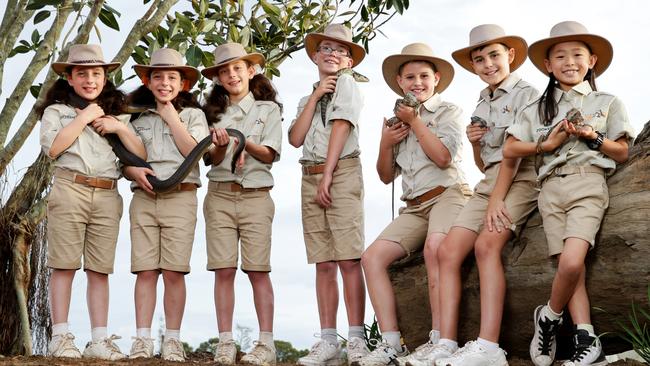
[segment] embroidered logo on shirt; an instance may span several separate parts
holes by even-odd
[[[73,119],[77,117],[74,115],[63,115],[59,118],[64,119]]]
[[[512,108],[508,105],[507,105],[502,108],[501,113],[505,114],[508,113],[512,112]]]

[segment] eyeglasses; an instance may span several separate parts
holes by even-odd
[[[326,55],[331,55],[333,54],[344,57],[348,57],[349,56],[349,52],[347,50],[343,49],[335,49],[331,47],[327,46],[321,46],[316,50]]]

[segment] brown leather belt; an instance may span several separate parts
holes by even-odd
[[[95,188],[107,189],[111,190],[117,188],[117,180],[113,179],[109,179],[96,177],[91,177],[76,173],[68,170],[62,169],[57,169],[55,172],[55,177],[69,180],[75,183]]]
[[[211,182],[210,184],[217,190],[233,192],[264,192],[272,190],[272,186],[252,188],[245,188],[240,184],[232,182]]]
[[[320,174],[324,173],[325,168],[325,164],[323,162],[322,164],[308,165],[302,165],[302,171],[303,175],[311,175]],[[335,165],[334,171],[338,170],[339,168],[343,168],[351,166],[359,165],[360,161],[358,157],[353,158],[347,158],[339,160],[336,166]]]
[[[176,186],[165,193],[165,194],[174,192],[183,191],[193,191],[197,190],[198,186],[197,184],[193,183],[181,183]],[[143,190],[139,187],[135,187],[134,189],[141,190],[148,196],[152,198],[156,198],[156,193],[152,194]]]
[[[440,186],[438,186],[434,188],[415,198],[410,200],[406,200],[407,207],[409,207],[421,204],[436,197],[441,194],[445,191],[446,187]]]
[[[556,177],[561,177],[569,175],[578,174],[583,175],[587,173],[596,173],[605,176],[605,169],[595,166],[581,166],[565,165],[556,168],[551,171],[544,180],[547,180]]]

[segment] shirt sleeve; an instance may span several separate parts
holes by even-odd
[[[39,138],[43,153],[48,156],[52,145],[54,140],[59,132],[63,127],[60,121],[60,114],[59,110],[52,106],[48,106],[45,110],[41,119],[41,125],[40,134]]]
[[[288,134],[290,134],[291,130],[295,124],[298,118],[304,109],[307,103],[309,96],[304,96],[299,102],[297,109],[296,117],[293,119],[288,129]]]
[[[612,140],[616,140],[622,137],[626,137],[629,143],[631,143],[634,137],[634,131],[630,123],[628,115],[625,106],[619,98],[614,98],[611,104],[608,112],[606,137]]]
[[[360,116],[361,109],[363,105],[363,98],[355,80],[351,75],[343,74],[337,80],[336,89],[332,101],[332,111],[328,122],[335,120],[347,120],[354,128],[358,128],[358,124]]]
[[[448,105],[443,113],[437,118],[438,120],[437,136],[448,150],[453,159],[462,148],[462,139],[464,128],[461,118],[462,110],[458,107],[454,105]]]
[[[198,109],[193,109],[189,115],[188,127],[188,131],[193,138],[198,142],[205,138],[205,137],[209,135],[209,131],[207,121],[204,112]]]
[[[535,142],[535,139],[532,133],[531,128],[533,122],[531,119],[531,115],[534,119],[537,115],[537,104],[529,105],[529,106],[518,112],[515,116],[515,121],[506,131],[507,135],[511,135],[521,141],[530,142]]]
[[[282,117],[278,105],[272,102],[271,108],[268,114],[262,138],[260,141],[260,145],[268,146],[276,152],[275,161],[279,161],[280,157],[282,140]]]

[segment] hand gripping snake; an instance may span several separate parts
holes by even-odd
[[[164,193],[170,191],[184,180],[198,161],[207,151],[212,144],[212,137],[209,135],[198,142],[178,168],[169,178],[162,180],[152,175],[147,175],[147,179],[152,186],[155,193]],[[107,133],[104,136],[121,163],[125,165],[152,169],[152,165],[126,149],[119,137],[113,133]],[[238,144],[234,152],[231,164],[231,173],[235,171],[237,161],[245,147],[245,137],[239,130],[227,128],[226,131],[228,135],[238,139]],[[70,94],[70,100],[71,106],[81,109],[86,108],[89,103],[84,99],[76,95]],[[140,113],[146,111],[149,107],[130,107],[128,113]]]

